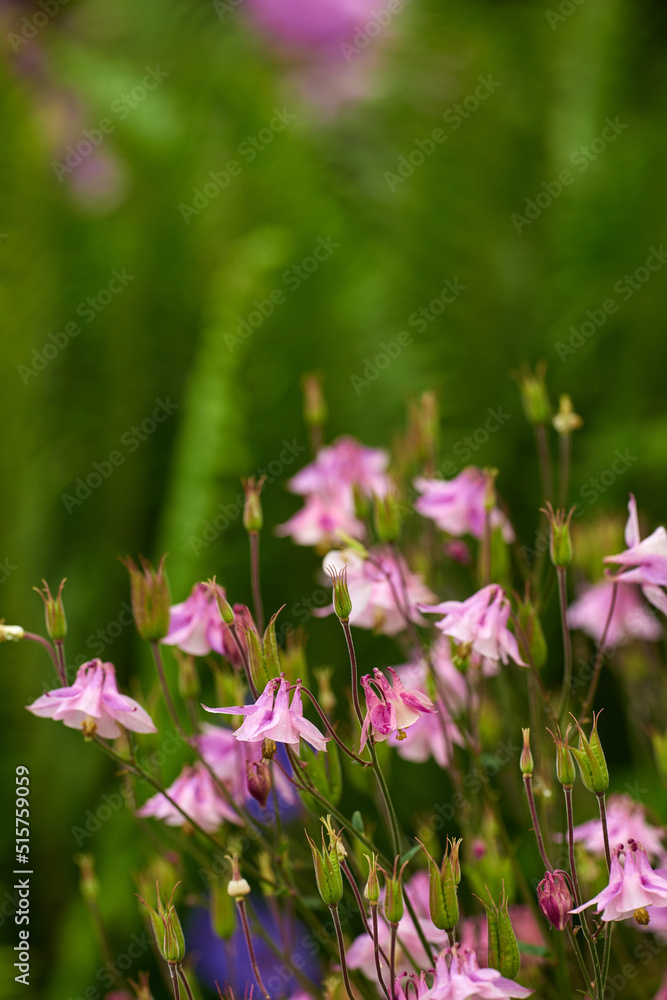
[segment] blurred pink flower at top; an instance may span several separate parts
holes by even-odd
[[[386,635],[395,635],[406,627],[404,613],[396,602],[396,594],[405,611],[404,603],[407,597],[407,613],[411,621],[417,624],[424,624],[424,620],[417,609],[420,602],[433,601],[435,597],[419,575],[411,572],[402,556],[397,557],[389,550],[378,548],[370,551],[369,558],[365,559],[349,549],[329,552],[323,561],[324,570],[341,570],[347,565],[347,580],[352,606],[350,624],[361,628],[374,629]],[[329,614],[334,610],[332,606],[319,614]]]
[[[628,547],[623,553],[603,558],[605,563],[615,564],[621,567],[614,577],[618,582],[639,584],[647,600],[667,615],[667,596],[662,588],[667,586],[667,531],[661,525],[649,536],[642,541],[640,537],[636,501],[631,493],[628,505],[629,515],[625,530],[625,540]]]
[[[259,28],[285,42],[297,45],[314,48],[336,46],[343,42],[351,42],[355,34],[374,13],[385,6],[381,0],[314,0],[245,0],[253,18]]]
[[[119,693],[113,664],[96,659],[83,664],[79,669],[73,685],[48,691],[26,708],[35,715],[61,721],[70,728],[82,729],[85,735],[91,737],[96,734],[103,738],[116,738],[122,734],[118,724],[132,731],[143,733],[153,733],[157,731],[149,715],[135,700]]]
[[[153,796],[136,812],[141,818],[152,817],[162,820],[169,826],[183,826],[187,821],[181,810],[204,830],[210,833],[215,832],[224,821],[242,825],[243,821],[220,793],[210,773],[203,763],[197,762],[192,766],[186,766],[171,786],[166,790],[172,802],[161,792]]]
[[[420,610],[444,615],[441,621],[436,622],[436,627],[482,657],[482,661],[502,662],[507,664],[509,657],[519,665],[526,666],[520,656],[515,637],[507,627],[511,606],[501,586],[492,584],[477,592],[465,601],[446,601],[436,605],[419,604]]]
[[[655,642],[663,633],[662,625],[643,603],[639,594],[639,587],[633,584],[618,585],[614,608],[606,640],[607,647],[613,647],[636,638]],[[607,579],[582,589],[580,595],[567,611],[567,619],[569,627],[582,630],[600,643],[604,632],[615,584]]]
[[[471,466],[466,468],[452,480],[427,479],[422,477],[416,479],[414,485],[422,495],[415,501],[415,509],[425,517],[433,520],[441,530],[455,536],[469,534],[476,538],[481,539],[483,535],[486,516],[484,501],[486,489],[486,477],[483,471],[476,467]],[[515,536],[510,522],[497,506],[491,510],[490,521],[492,527],[501,529],[504,540],[509,543],[513,541]]]
[[[239,715],[245,716],[244,723],[233,733],[236,739],[243,742],[257,743],[266,739],[298,746],[301,737],[317,750],[324,751],[330,737],[324,737],[314,724],[304,718],[301,694],[301,681],[297,680],[291,705],[289,703],[289,693],[290,687],[284,674],[279,677],[271,679],[255,703],[251,705],[213,708],[202,705],[206,712]]]
[[[632,839],[641,843],[648,854],[657,859],[664,857],[665,849],[662,842],[665,832],[663,828],[652,826],[646,819],[644,806],[625,794],[612,794],[609,798],[607,809],[607,819],[609,839],[610,844],[626,843]],[[599,818],[582,823],[574,828],[574,839],[581,842],[586,849],[592,853],[602,855],[605,851],[604,840],[601,822]]]
[[[340,437],[336,442],[320,450],[315,460],[298,472],[288,483],[289,489],[299,495],[322,494],[332,490],[338,490],[342,486],[357,486],[363,494],[370,498],[373,494],[384,497],[391,485],[386,472],[389,461],[389,454],[384,450],[364,446],[351,437]]]

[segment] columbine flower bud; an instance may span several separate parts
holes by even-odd
[[[348,622],[352,609],[352,605],[347,582],[347,566],[339,571],[330,567],[328,571],[333,583],[333,597],[334,611],[341,622]]]
[[[523,747],[520,759],[520,767],[522,775],[532,775],[534,768],[534,763],[530,746],[530,728],[522,728],[523,740]]]
[[[375,496],[373,502],[374,524],[379,540],[384,543],[396,541],[399,537],[401,524],[399,503],[397,497],[393,494],[389,493],[383,497]]]
[[[186,952],[184,937],[180,922],[173,903],[173,897],[177,886],[175,886],[172,895],[165,908],[162,904],[158,884],[157,893],[158,908],[157,912],[140,897],[138,897],[148,910],[152,925],[158,950],[165,961],[172,964],[179,964],[184,960]]]
[[[560,931],[564,930],[571,919],[570,911],[573,907],[573,898],[568,886],[564,873],[559,870],[552,872],[546,872],[544,878],[537,887],[537,894],[538,904],[542,912],[553,927]]]
[[[495,483],[499,473],[498,468],[488,468],[484,470],[485,478],[484,499],[483,497],[485,511],[490,512],[495,508],[497,501],[497,496],[495,487]]]
[[[604,754],[597,730],[597,720],[599,714],[593,717],[593,728],[589,739],[587,740],[580,726],[575,720],[579,734],[579,748],[569,748],[577,761],[582,781],[587,790],[601,796],[607,789],[609,785],[609,775]]]
[[[552,418],[552,424],[558,433],[563,436],[571,434],[575,430],[580,429],[583,425],[583,420],[574,410],[570,395],[564,394],[560,396],[558,413]]]
[[[215,576],[208,580],[206,585],[214,596],[223,623],[228,626],[232,625],[235,621],[235,614],[233,609],[227,600],[222,590],[217,584]]]
[[[343,882],[340,867],[340,860],[337,845],[326,849],[324,839],[324,830],[322,830],[322,851],[320,852],[306,831],[306,835],[311,849],[313,860],[318,891],[323,901],[329,906],[336,906],[341,900],[343,893]],[[339,835],[335,838],[339,840]]]
[[[550,556],[553,566],[562,568],[567,567],[571,562],[573,553],[570,532],[570,521],[575,510],[575,506],[571,507],[567,513],[561,509],[555,511],[549,502],[545,508],[540,508],[548,516],[550,527]]]
[[[22,640],[25,633],[23,628],[20,626],[16,626],[6,625],[2,622],[0,622],[0,643],[6,641],[16,642]]]
[[[248,533],[261,531],[263,524],[263,516],[260,496],[266,477],[262,476],[256,481],[254,476],[242,480],[243,487],[245,492],[245,503],[243,515],[243,524]]]
[[[392,876],[384,871],[385,880],[384,914],[388,922],[392,924],[398,924],[404,913],[404,904],[402,886],[402,873],[406,863],[398,870],[398,859],[396,857]]]
[[[576,777],[576,771],[572,754],[572,750],[569,746],[568,739],[571,726],[568,726],[564,739],[563,738],[559,728],[557,737],[549,730],[556,745],[556,771],[558,780],[564,788],[572,788]]]
[[[250,887],[247,881],[241,874],[238,856],[235,854],[232,856],[227,856],[232,868],[232,877],[227,886],[227,892],[229,896],[237,902],[241,902],[251,891]]]
[[[487,915],[488,955],[488,966],[497,970],[506,978],[514,979],[520,970],[520,953],[516,937],[512,925],[508,910],[508,901],[503,882],[499,906],[495,905],[489,894],[490,905],[481,900],[485,907]]]
[[[319,375],[315,373],[308,373],[303,376],[301,381],[303,393],[303,414],[306,425],[310,427],[322,427],[327,420],[327,407],[322,388],[322,381]]]
[[[167,635],[169,630],[169,612],[171,601],[168,582],[164,569],[165,556],[163,555],[156,570],[140,555],[141,571],[129,556],[122,560],[130,575],[132,608],[136,627],[141,637],[150,641],[159,641]]]
[[[32,588],[41,596],[44,602],[46,627],[48,634],[53,641],[61,641],[65,639],[67,632],[67,625],[62,598],[62,591],[67,578],[63,578],[59,586],[57,596],[54,598],[46,581],[42,579],[43,591],[36,587]]]
[[[460,839],[448,839],[446,851],[440,868],[426,849],[422,846],[428,858],[429,866],[429,906],[431,918],[436,927],[452,933],[458,923],[459,913],[457,889],[461,876],[459,858]]]
[[[80,879],[79,886],[83,899],[88,903],[95,903],[99,897],[99,882],[95,873],[93,855],[83,853],[75,856],[74,861],[78,865],[80,873]]]
[[[380,889],[377,871],[377,855],[373,854],[370,856],[364,855],[368,862],[369,866],[369,876],[364,889],[364,895],[371,906],[378,906],[380,895]]]
[[[551,407],[545,383],[546,363],[541,362],[536,366],[534,375],[527,364],[523,365],[520,371],[512,373],[512,377],[518,382],[523,408],[529,423],[535,425],[548,423],[551,418]]]
[[[267,762],[264,759],[260,761],[250,761],[246,762],[246,774],[248,790],[253,798],[264,808],[266,805],[271,788],[271,776]]]

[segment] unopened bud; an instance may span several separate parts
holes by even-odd
[[[41,596],[44,602],[46,627],[49,637],[54,641],[61,641],[65,639],[67,632],[67,625],[62,598],[62,591],[67,578],[64,578],[60,583],[57,595],[54,599],[51,593],[47,581],[42,579],[43,591],[36,587],[32,588]]]
[[[571,919],[570,911],[573,907],[573,899],[564,874],[560,869],[553,872],[546,872],[544,878],[537,887],[537,898],[540,909],[552,926],[559,931],[563,931]]]
[[[600,713],[593,717],[594,725],[589,739],[586,738],[578,722],[575,720],[579,734],[579,748],[570,748],[577,762],[582,781],[587,790],[598,795],[604,794],[609,786],[609,774],[604,754],[597,729],[597,720]]]
[[[509,979],[514,979],[520,970],[520,955],[518,943],[512,925],[508,910],[508,901],[503,884],[499,905],[495,905],[489,893],[490,904],[483,902],[487,915],[488,955],[488,966],[497,970],[505,977]]]
[[[256,481],[254,476],[242,480],[243,487],[245,492],[245,503],[243,517],[243,521],[244,527],[248,533],[261,531],[263,524],[263,517],[260,496],[266,477],[262,476]]]
[[[214,597],[223,623],[228,626],[232,625],[235,621],[235,614],[234,610],[227,600],[224,589],[217,584],[215,576],[207,581],[207,585]]]
[[[331,578],[333,586],[333,599],[334,611],[341,622],[348,622],[352,609],[352,605],[347,580],[347,565],[340,570],[329,567],[328,572]]]
[[[24,629],[20,626],[5,625],[4,623],[0,622],[0,643],[5,641],[12,642],[20,641],[24,637],[25,633]]]
[[[459,910],[457,894],[457,887],[460,882],[461,874],[459,859],[459,850],[461,839],[447,839],[447,848],[440,868],[425,847],[429,865],[429,908],[432,921],[439,929],[452,932],[458,924],[459,918]]]
[[[536,366],[534,375],[527,364],[523,365],[519,372],[513,372],[512,376],[519,385],[522,404],[527,419],[532,425],[547,424],[551,418],[551,407],[545,383],[546,365],[543,361]]]
[[[343,895],[343,884],[340,866],[340,860],[337,847],[326,849],[324,841],[324,831],[322,831],[322,851],[318,849],[314,842],[306,832],[312,855],[318,891],[323,901],[330,907],[337,906]]]
[[[572,788],[576,777],[576,772],[571,748],[569,747],[568,738],[571,726],[568,726],[564,740],[561,734],[559,728],[557,737],[549,730],[556,745],[556,772],[558,780],[564,788]]]
[[[550,527],[550,556],[552,564],[556,567],[563,568],[567,567],[571,562],[573,553],[570,531],[570,521],[575,510],[575,506],[571,507],[567,513],[562,509],[555,511],[549,502],[545,508],[540,508],[548,516]]]
[[[228,856],[232,869],[232,877],[227,886],[227,892],[229,896],[237,902],[241,901],[249,894],[251,890],[247,880],[241,874],[238,856],[236,854],[232,856]]]
[[[140,556],[141,570],[130,557],[121,560],[130,574],[131,598],[133,613],[136,627],[141,637],[149,641],[158,641],[165,637],[169,631],[170,605],[171,601],[168,581],[164,569],[165,557],[163,554],[156,571],[147,560]]]
[[[99,896],[99,882],[96,876],[94,868],[94,860],[92,855],[83,853],[75,856],[74,861],[78,865],[80,873],[80,880],[79,885],[82,897],[88,903],[92,903],[96,902]]]
[[[522,728],[523,740],[523,746],[520,759],[520,767],[522,775],[532,775],[534,768],[534,763],[532,753],[530,747],[530,728]]]
[[[380,897],[380,889],[377,868],[377,854],[372,854],[371,856],[365,855],[369,866],[369,874],[367,882],[364,889],[364,896],[369,902],[371,906],[378,905]]]
[[[315,373],[308,373],[303,376],[301,381],[303,393],[303,414],[306,425],[310,427],[321,427],[327,420],[327,407],[322,388],[322,381],[319,375]]]
[[[250,761],[246,762],[246,774],[248,790],[253,798],[264,808],[271,790],[271,777],[267,761],[264,759],[260,761]]]
[[[385,917],[390,924],[398,924],[403,916],[404,912],[404,903],[402,887],[402,869],[397,873],[397,869],[398,859],[396,859],[392,876],[385,873],[385,882],[384,913]]]
[[[157,912],[140,897],[138,897],[148,910],[159,953],[166,962],[173,964],[180,964],[184,960],[186,952],[183,931],[175,908],[173,904],[173,897],[176,887],[164,908],[162,904],[158,884],[157,891],[158,908]]]

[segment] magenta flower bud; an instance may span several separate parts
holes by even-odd
[[[572,909],[573,898],[568,886],[564,873],[559,870],[552,872],[547,872],[537,888],[537,894],[538,904],[542,912],[553,927],[560,931],[564,930],[571,918],[569,911]]]
[[[268,763],[264,759],[260,761],[246,761],[246,773],[248,790],[253,798],[264,808],[266,804],[271,788],[271,778]]]

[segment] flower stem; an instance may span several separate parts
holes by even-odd
[[[251,558],[251,570],[253,601],[255,620],[260,636],[263,631],[263,609],[261,593],[260,580],[259,547],[259,531],[249,531]]]
[[[345,753],[354,760],[366,767],[370,766],[370,762],[364,760],[352,751],[348,749],[336,733],[314,695],[305,687],[301,684],[301,691],[307,695],[311,700],[322,721],[334,740]]]
[[[610,627],[617,595],[618,587],[618,581],[614,581],[608,615],[598,649],[593,671],[590,688],[579,717],[579,724],[585,721],[592,706],[601,671],[608,632]]]
[[[540,855],[547,871],[553,871],[553,868],[549,860],[545,849],[535,805],[532,787],[532,776],[526,773],[523,777],[531,817]]]
[[[174,993],[174,1000],[180,1000],[181,996],[180,991],[178,974],[174,963],[169,962],[168,966]]]
[[[564,669],[562,689],[557,714],[559,720],[563,716],[566,710],[572,683],[572,650],[571,637],[567,621],[567,569],[558,565],[557,570],[559,594],[559,600],[563,640],[564,660]]]
[[[342,619],[341,621],[347,645],[351,669],[352,699],[359,724],[363,729],[363,715],[359,701],[358,684],[358,670],[355,650],[350,627],[349,620]]]
[[[559,434],[560,469],[559,472],[559,506],[565,509],[567,502],[567,498],[571,449],[571,436],[569,433]]]
[[[379,945],[378,922],[378,905],[372,905],[371,908],[373,929],[372,936],[373,935],[375,963],[378,979],[386,999],[390,1000],[390,996],[383,978],[380,960],[380,954],[381,950]],[[383,953],[386,962],[386,957]]]
[[[346,960],[345,947],[338,911],[337,905],[332,905],[330,909],[335,927],[340,955],[341,966],[346,992],[349,1000],[355,1000],[351,987]]]
[[[398,924],[392,922],[390,925],[391,938],[390,955],[390,980],[391,1000],[396,1000],[396,983],[395,968],[396,946]]]
[[[62,668],[54,649],[50,642],[41,636],[24,630],[23,638],[28,640],[37,642],[45,648],[49,655],[52,661],[61,684],[63,686],[67,686],[67,679],[66,674]]]
[[[580,906],[582,901],[580,888],[576,866],[574,845],[573,822],[572,795],[572,787],[563,787],[566,805],[568,836],[568,846],[570,870],[573,883],[575,906]]]
[[[545,424],[542,423],[535,425],[535,437],[538,456],[543,495],[545,501],[551,502],[553,499],[553,490],[548,441]]]
[[[256,981],[262,994],[266,1000],[272,1000],[263,983],[260,972],[258,967],[249,926],[243,898],[236,901],[241,922],[252,966]]]
[[[396,857],[401,853],[400,848],[401,836],[400,829],[387,784],[383,773],[378,761],[373,739],[371,735],[369,739],[368,744],[373,764],[373,768],[388,815],[391,830],[393,855]]]
[[[236,620],[228,626],[233,639],[241,657],[249,689],[255,701],[259,696],[259,692],[253,680],[247,654],[242,645],[237,632],[238,626]]]
[[[178,974],[185,989],[188,1000],[194,1000],[193,994],[190,986],[185,972],[181,964],[178,964],[177,969]]]
[[[611,858],[606,810],[605,792],[597,794],[597,795],[604,840],[606,862],[609,873],[611,866]]]

